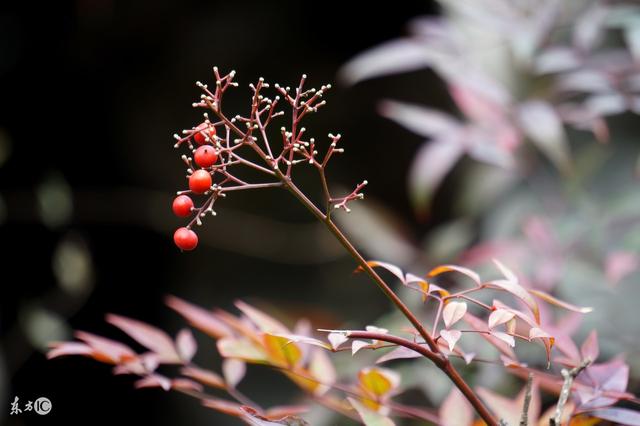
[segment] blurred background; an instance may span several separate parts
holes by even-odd
[[[574,303],[597,308],[574,332],[579,343],[592,327],[599,331],[603,358],[626,352],[632,373],[629,390],[637,392],[640,367],[637,317],[640,216],[637,137],[640,106],[640,13],[637,7],[603,12],[599,5],[633,2],[543,2],[563,5],[551,11],[528,0],[513,2],[519,6],[534,5],[520,17],[499,1],[479,1],[477,8],[453,1],[404,1],[384,6],[349,6],[344,2],[262,2],[77,0],[76,2],[0,5],[0,219],[2,282],[0,377],[0,423],[17,425],[50,422],[83,423],[90,421],[162,424],[239,424],[182,395],[154,390],[134,391],[131,377],[110,375],[110,368],[79,357],[46,362],[43,352],[48,341],[68,339],[75,328],[121,339],[122,335],[103,321],[107,311],[137,318],[175,333],[184,323],[162,303],[168,293],[203,306],[233,309],[233,300],[246,299],[286,321],[305,316],[318,328],[355,328],[367,324],[400,327],[397,315],[384,315],[390,305],[364,277],[351,275],[354,266],[331,237],[289,194],[277,191],[237,193],[217,204],[218,215],[199,230],[200,246],[195,252],[180,253],[172,243],[173,230],[185,222],[172,216],[170,206],[176,190],[186,189],[182,164],[170,135],[201,122],[201,114],[190,106],[200,96],[194,81],[211,82],[214,64],[224,72],[235,69],[241,86],[225,99],[227,111],[246,111],[249,94],[247,84],[262,76],[268,81],[293,86],[305,72],[312,87],[334,82],[324,110],[307,121],[307,131],[321,141],[328,132],[341,132],[347,153],[335,159],[330,170],[330,182],[343,190],[367,178],[366,199],[337,219],[367,257],[389,261],[419,274],[440,263],[460,263],[482,270],[495,256],[523,274],[524,285],[548,291]],[[290,402],[298,392],[289,382],[267,370],[251,366],[242,390],[267,406]],[[429,150],[439,139],[434,110],[450,115],[464,130],[466,145],[455,155]],[[449,388],[436,374],[425,384],[426,365],[400,367],[404,386],[419,388],[433,406],[438,404]],[[48,416],[9,416],[9,404],[17,395],[22,401],[47,396],[55,407]],[[491,365],[471,370],[477,383],[510,392],[518,387]],[[215,366],[217,358],[213,341],[201,340],[198,362]],[[312,195],[320,194],[311,176],[301,173],[300,179]],[[374,47],[408,34],[413,43]],[[431,25],[436,17],[447,17],[446,25]],[[403,103],[379,103],[386,98]]]

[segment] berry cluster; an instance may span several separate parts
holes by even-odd
[[[186,157],[186,161],[190,168],[191,173],[188,177],[188,183],[190,192],[194,194],[204,194],[211,189],[213,182],[212,174],[216,172],[212,167],[217,163],[219,156],[217,149],[214,145],[216,136],[216,127],[207,121],[197,126],[189,136],[190,141],[189,146],[193,153],[193,159]],[[198,243],[198,235],[188,226],[178,228],[174,234],[174,242],[181,250],[188,251],[195,249]],[[194,206],[194,202],[188,195],[181,193],[173,200],[172,209],[175,215],[179,217],[188,217],[198,210]],[[200,168],[194,171],[192,168],[192,161]],[[199,145],[197,149],[193,149],[193,142],[197,145]]]
[[[321,97],[332,87],[324,84],[320,89],[305,89],[306,74],[302,76],[299,85],[293,89],[274,84],[277,95],[271,98],[263,94],[263,90],[270,87],[261,77],[256,84],[249,85],[252,91],[251,110],[247,116],[237,115],[228,118],[221,109],[223,95],[228,88],[238,86],[233,80],[235,72],[222,76],[214,66],[215,89],[210,89],[206,84],[196,83],[203,93],[193,107],[206,109],[203,122],[196,126],[182,131],[182,136],[175,134],[176,148],[187,146],[190,154],[181,157],[187,167],[188,190],[179,191],[173,203],[173,211],[179,217],[193,217],[189,224],[175,231],[174,243],[182,250],[192,250],[198,245],[198,237],[192,229],[194,224],[200,225],[203,217],[208,213],[215,215],[213,207],[216,200],[231,191],[277,187],[287,189],[310,209],[315,216],[324,221],[330,220],[332,211],[340,208],[349,213],[348,203],[363,197],[361,190],[368,182],[363,182],[347,195],[335,197],[330,193],[324,171],[333,155],[345,152],[336,146],[341,139],[340,135],[329,134],[330,143],[324,154],[320,157],[315,139],[305,137],[306,128],[301,125],[302,118],[327,104]],[[292,180],[292,170],[297,164],[313,166],[319,174],[323,191],[324,206],[314,206]],[[289,105],[291,112],[290,128],[280,127],[278,142],[270,141],[266,130],[275,118],[284,115],[284,111],[275,109],[281,104]],[[263,181],[247,182],[233,172],[235,165],[252,169],[269,180]],[[206,195],[208,199],[199,207],[195,206],[189,195]],[[216,118],[212,121],[209,116],[210,112]],[[246,150],[253,159],[245,155]]]

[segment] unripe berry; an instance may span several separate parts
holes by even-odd
[[[186,217],[190,215],[191,211],[194,206],[193,202],[189,196],[185,195],[178,195],[174,200],[172,205],[172,209],[175,215],[179,217]]]
[[[203,145],[203,144],[207,143],[207,135],[212,142],[216,132],[215,127],[206,123],[202,123],[195,128],[200,131],[194,132],[193,138],[195,142],[199,145]]]
[[[195,171],[189,178],[189,187],[191,191],[197,194],[202,194],[208,191],[212,184],[212,179],[210,174],[205,170],[200,169]]]
[[[185,227],[181,227],[176,230],[174,234],[174,242],[178,248],[184,251],[190,251],[196,248],[198,243],[198,239],[197,234],[193,231]]]
[[[218,155],[213,147],[207,145],[203,145],[198,148],[195,152],[194,157],[195,163],[202,168],[206,168],[210,167],[218,161]]]

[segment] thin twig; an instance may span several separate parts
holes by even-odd
[[[533,373],[530,372],[527,379],[525,394],[522,412],[519,425],[522,426],[528,426],[529,421],[528,417],[528,413],[532,396],[532,391]]]
[[[553,418],[550,419],[550,426],[560,426],[561,424],[562,414],[566,403],[570,395],[574,379],[585,369],[592,363],[591,359],[587,358],[579,365],[570,370],[562,369],[561,373],[564,379],[559,398]]]

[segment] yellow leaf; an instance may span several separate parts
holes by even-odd
[[[272,334],[264,334],[264,344],[268,354],[270,362],[276,365],[291,367],[296,367],[302,359],[302,353],[299,347],[292,341],[284,337],[271,335]]]

